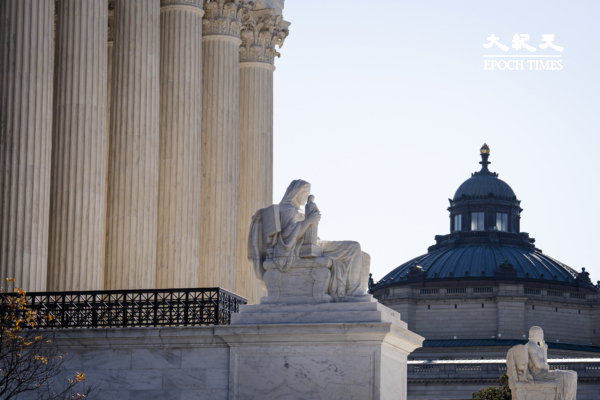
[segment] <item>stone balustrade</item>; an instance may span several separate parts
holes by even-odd
[[[455,360],[414,360],[408,361],[408,399],[466,399],[471,398],[471,393],[475,392],[482,388],[492,386],[500,386],[499,377],[507,372],[506,359],[487,359],[481,360],[471,359]],[[578,376],[578,383],[577,400],[588,400],[597,399],[597,394],[600,390],[600,357],[597,358],[556,358],[547,360],[551,369],[570,370],[576,371]]]

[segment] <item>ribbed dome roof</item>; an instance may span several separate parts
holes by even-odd
[[[456,200],[460,199],[464,195],[471,197],[484,197],[492,194],[498,198],[511,199],[516,196],[511,187],[505,182],[497,177],[497,175],[492,173],[482,174],[478,173],[475,174],[460,185],[455,194],[453,199]]]
[[[371,293],[385,287],[435,280],[479,280],[488,281],[492,279],[532,280],[567,285],[583,285],[593,289],[589,274],[584,270],[580,273],[543,253],[534,245],[535,239],[529,237],[528,233],[520,231],[519,223],[521,208],[514,192],[507,183],[499,179],[497,174],[488,170],[490,151],[489,147],[485,143],[480,152],[482,168],[459,186],[449,207],[452,231],[448,234],[435,236],[436,243],[428,248],[428,253],[408,261],[393,270],[377,282],[370,282]],[[473,218],[481,218],[468,213],[481,213],[485,215],[482,226],[480,219],[475,224]],[[497,219],[499,215],[505,215],[501,221]],[[493,193],[493,200],[487,197]]]
[[[406,280],[406,274],[416,261],[426,274],[424,279],[467,277],[494,277],[501,264],[508,262],[516,269],[516,278],[535,279],[563,282],[573,282],[579,274],[568,266],[544,254],[538,250],[530,250],[519,246],[503,245],[498,246],[480,245],[470,245],[457,247],[447,246],[412,259],[393,270],[382,279],[378,284],[386,284],[391,283],[390,278],[395,282]]]

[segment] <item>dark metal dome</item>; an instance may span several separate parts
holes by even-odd
[[[546,255],[534,245],[535,239],[529,237],[528,233],[520,231],[520,203],[511,187],[488,169],[490,152],[489,147],[485,144],[480,150],[482,168],[461,184],[450,203],[450,233],[445,235],[437,235],[435,244],[429,247],[428,253],[407,261],[389,273],[377,283],[370,281],[370,293],[387,287],[436,280],[478,280],[487,281],[499,279],[542,281],[553,284],[582,286],[598,290],[592,283],[587,272],[577,272],[568,266]]]
[[[537,249],[528,249],[515,245],[502,245],[498,246],[482,245],[469,245],[457,247],[446,246],[415,258],[401,265],[386,275],[379,283],[385,284],[410,280],[419,277],[410,275],[414,271],[415,263],[422,268],[421,279],[426,279],[494,277],[507,277],[527,279],[543,280],[574,283],[578,277],[578,273],[568,266],[544,254]],[[514,270],[509,269],[511,264]]]
[[[461,184],[455,193],[453,200],[457,201],[464,196],[471,198],[481,198],[489,196],[491,193],[495,197],[509,200],[517,197],[511,187],[505,182],[497,177],[497,174],[490,173],[486,174],[477,173]]]

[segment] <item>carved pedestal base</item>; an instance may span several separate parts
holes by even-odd
[[[284,304],[325,303],[334,301],[332,297],[326,294],[331,275],[330,269],[332,265],[332,261],[327,258],[320,257],[312,259],[299,259],[292,267],[289,271],[281,272],[272,261],[268,260],[263,264],[266,270],[263,278],[268,292],[268,296],[261,299],[261,304],[272,303]]]
[[[422,345],[423,338],[408,330],[406,323],[400,320],[400,315],[367,296],[370,302],[315,304],[267,304],[242,306],[239,314],[232,315],[232,324],[214,329],[230,347],[229,400],[275,399],[378,400],[390,399],[406,400],[407,380],[407,355]]]
[[[528,389],[522,388],[517,389],[513,396],[515,400],[556,400],[556,389],[552,388],[535,388],[532,384]]]

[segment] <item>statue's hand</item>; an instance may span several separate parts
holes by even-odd
[[[319,211],[314,211],[307,217],[307,221],[311,224],[313,224],[319,222],[321,219],[321,215]]]

